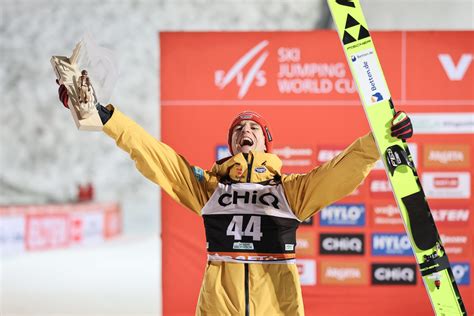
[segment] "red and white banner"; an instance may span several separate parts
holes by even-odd
[[[77,203],[79,204],[48,205],[0,206],[0,245],[2,249],[2,253],[6,255],[26,251],[45,250],[100,243],[109,238],[119,235],[122,231],[120,206],[115,203]]]
[[[331,31],[306,32],[160,32],[162,140],[194,164],[209,170],[214,161],[227,155],[227,134],[230,121],[242,110],[254,110],[263,115],[269,123],[274,137],[274,151],[282,159],[284,173],[305,172],[331,158],[357,138],[370,130],[336,32]],[[407,111],[414,123],[415,136],[409,141],[417,167],[441,234],[445,240],[467,310],[474,309],[472,280],[473,258],[472,244],[474,228],[472,219],[473,191],[472,185],[474,138],[474,88],[473,52],[474,31],[459,32],[372,32],[374,41],[396,109]],[[412,255],[405,247],[404,228],[386,176],[379,164],[355,192],[334,205],[301,226],[298,232],[297,264],[301,274],[306,315],[374,315],[431,315],[431,307]],[[163,315],[190,315],[194,312],[206,262],[206,244],[202,220],[164,195],[162,200],[163,254]],[[336,234],[356,236],[362,245],[357,255],[340,253],[333,247],[328,254],[321,246],[321,235],[337,238]]]

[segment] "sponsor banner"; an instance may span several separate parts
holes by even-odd
[[[384,79],[384,76],[380,67],[376,53],[374,49],[370,48],[356,53],[350,56],[352,67],[361,81],[357,82],[361,95],[364,100],[364,106],[370,106],[383,101],[389,100],[391,97]]]
[[[0,207],[0,243],[4,254],[26,250],[43,250],[66,247],[77,245],[94,244],[101,242],[107,238],[121,233],[121,214],[118,205],[114,203],[82,203],[74,204],[10,206]]]
[[[417,270],[415,264],[395,263],[373,263],[371,266],[371,272],[372,277],[371,280],[373,285],[416,285],[417,281]]]
[[[305,259],[296,259],[296,264],[300,278],[300,282],[302,286],[312,286],[316,285],[316,262],[315,260]]]
[[[103,234],[104,220],[104,214],[99,211],[97,212],[82,212],[71,214],[69,223],[70,229],[70,235],[71,243],[79,245],[92,244],[103,242],[104,238]]]
[[[23,216],[14,215],[8,216],[0,217],[0,251],[2,255],[7,255],[24,252],[25,248],[25,244],[24,242],[25,236],[24,232],[25,226],[25,221]]]
[[[315,155],[315,146],[286,145],[288,146],[273,148],[272,153],[276,154],[280,158],[282,162],[282,169],[284,173],[302,173],[306,172],[310,170],[316,166]]]
[[[466,144],[425,144],[423,152],[423,166],[426,168],[437,168],[441,169],[458,168],[470,168],[470,146]]]
[[[449,233],[451,234],[443,233],[439,235],[442,241],[444,248],[449,256],[471,257],[472,247],[470,238],[467,232],[465,233]]]
[[[308,164],[319,165],[331,159],[369,129],[349,68],[338,38],[334,31],[311,32],[172,32],[160,35],[160,55],[162,140],[195,165],[207,169],[216,160],[228,156],[226,139],[229,123],[240,111],[252,110],[262,114],[271,126],[274,138],[274,148],[283,161],[285,173],[302,173]],[[405,286],[406,291],[399,291],[399,286],[372,285],[371,264],[415,263],[408,238],[402,234],[404,230],[385,172],[379,163],[364,183],[353,195],[333,204],[366,204],[366,223],[374,225],[337,227],[340,223],[337,215],[321,219],[322,212],[301,225],[300,230],[316,233],[314,255],[307,235],[298,236],[297,255],[316,261],[315,268],[306,269],[300,264],[300,274],[316,269],[318,275],[303,278],[306,315],[347,314],[352,305],[340,293],[340,287],[354,282],[359,290],[350,293],[357,302],[370,295],[373,304],[359,304],[355,313],[362,315],[381,315],[389,313],[384,297],[394,296],[407,304],[397,304],[395,314],[425,315],[431,312],[429,304],[418,304],[419,296],[413,294],[416,286]],[[473,163],[466,167],[453,167],[460,162],[455,153],[435,153],[428,168],[425,163],[425,144],[451,143],[469,145],[472,160],[472,104],[472,61],[468,67],[464,49],[469,47],[474,32],[377,32],[377,50],[395,104],[405,108],[414,117],[417,151],[409,141],[410,150],[421,177],[423,172],[471,171]],[[206,243],[201,222],[165,194],[162,199],[163,247],[163,314],[193,314],[202,282],[202,272],[206,264],[202,246]],[[472,205],[472,197],[468,200],[441,199],[429,200],[430,205],[435,201],[433,215],[447,225],[439,231],[449,236],[469,232],[469,242],[472,248],[472,221],[464,223],[466,205]],[[365,255],[328,255],[319,253],[319,233],[363,233],[366,239]],[[391,271],[378,279],[391,285],[410,276],[403,264],[398,271],[394,266],[384,266]],[[326,297],[335,304],[318,304],[318,297]],[[453,257],[458,262],[470,262],[470,257]],[[325,49],[314,49],[315,38]],[[323,267],[329,261],[341,261],[331,267]],[[196,138],[208,140],[198,146],[194,143]],[[424,56],[424,50],[433,54],[428,62]],[[461,80],[449,80],[446,69],[450,69],[450,76]],[[366,265],[360,271],[357,260]],[[442,59],[438,59],[439,54],[450,54]],[[418,63],[427,71],[419,72]],[[342,223],[346,223],[347,217],[342,216]],[[193,131],[193,137],[189,137],[189,130]],[[191,68],[193,76],[188,75]]]
[[[365,252],[364,234],[329,234],[321,233],[319,239],[320,237],[319,247],[320,245],[320,255],[363,255]]]
[[[315,37],[309,32],[288,33],[276,32],[257,32],[247,33],[235,32],[215,33],[211,36],[204,32],[195,32],[191,34],[161,33],[161,56],[163,63],[162,76],[167,80],[163,80],[161,99],[164,106],[190,104],[196,105],[201,101],[214,106],[212,101],[216,99],[218,105],[223,105],[229,100],[263,100],[271,98],[281,100],[307,100],[311,101],[319,99],[328,100],[358,100],[357,90],[339,43],[332,32],[319,32],[317,40],[325,43],[325,50],[316,50],[308,43]],[[169,73],[186,74],[189,69],[193,69],[193,73],[198,74],[198,80],[183,80],[182,76],[170,76]],[[180,58],[176,58],[176,47],[187,47],[187,49],[178,49]]]
[[[457,284],[460,285],[470,285],[470,263],[466,262],[452,262],[451,265],[452,271]]]
[[[438,200],[430,203],[431,213],[436,223],[440,227],[463,228],[467,227],[469,224],[471,216],[471,210],[469,204],[462,204],[454,202],[439,204]]]
[[[335,262],[321,261],[319,265],[320,267],[320,283],[324,285],[368,285],[367,268],[366,263],[362,262],[353,262],[347,261]]]
[[[422,175],[422,183],[425,193],[428,198],[470,198],[471,188],[471,176],[469,172],[424,172]]]
[[[320,222],[320,226],[346,226],[361,227],[365,226],[365,214],[366,212],[364,204],[334,204],[324,208],[319,212]]]
[[[410,100],[440,100],[440,106],[445,108],[452,104],[450,101],[465,100],[472,100],[472,84],[474,81],[474,63],[473,61],[472,32],[406,32],[406,64],[405,68],[406,74],[406,97]]]
[[[326,145],[328,146],[319,146],[317,156],[317,161],[320,165],[324,163],[333,159],[334,158],[346,148],[342,146],[332,146]]]
[[[68,215],[64,214],[55,214],[33,215],[26,214],[26,234],[25,245],[27,250],[39,250],[65,247],[69,245],[69,224]]]
[[[381,226],[390,227],[398,227],[403,228],[403,220],[398,207],[395,202],[390,203],[379,203],[371,205],[371,216],[370,214],[371,222],[372,227],[383,227]]]
[[[375,199],[394,199],[391,185],[385,173],[373,173],[369,178],[369,188],[370,196]]]
[[[316,253],[316,232],[313,230],[303,230],[299,231],[298,229],[296,236],[296,241],[297,243],[296,248],[296,252],[297,256],[314,256]]]
[[[409,116],[412,122],[414,131],[417,135],[426,134],[474,134],[474,112],[466,112],[464,113],[410,113]]]
[[[112,211],[108,211],[104,214],[105,218],[104,225],[104,238],[108,239],[109,238],[119,235],[122,231],[122,224],[120,208],[115,211],[113,209]]]
[[[404,233],[373,233],[372,236],[372,256],[412,256],[413,254],[410,243],[409,237]]]

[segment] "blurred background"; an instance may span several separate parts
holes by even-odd
[[[8,247],[3,246],[0,267],[0,315],[161,315],[160,193],[158,187],[140,175],[127,155],[117,148],[112,140],[101,132],[78,132],[69,113],[58,101],[56,79],[48,59],[53,55],[70,56],[75,45],[85,32],[91,33],[97,43],[112,50],[117,57],[120,74],[110,101],[156,137],[160,139],[159,68],[159,31],[263,31],[333,29],[333,24],[325,1],[311,0],[104,0],[100,1],[2,0],[0,27],[0,100],[2,107],[0,114],[0,207],[0,243],[11,239]],[[367,0],[361,1],[370,30],[473,30],[473,0],[415,0],[411,1]],[[26,250],[14,244],[22,241],[12,227],[26,225],[21,214],[27,211],[33,216],[29,224],[39,241],[32,240]],[[64,236],[74,223],[80,231],[74,240],[66,240]],[[44,218],[54,210],[73,218],[66,223],[62,217]],[[47,235],[50,228],[63,229],[63,235]],[[105,221],[108,232],[97,230]]]

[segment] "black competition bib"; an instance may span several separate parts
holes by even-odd
[[[212,261],[283,263],[295,263],[296,230],[300,222],[290,209],[283,192],[282,185],[265,185],[249,183],[238,183],[228,185],[220,184],[208,202],[202,210],[206,233],[208,255],[208,259]]]

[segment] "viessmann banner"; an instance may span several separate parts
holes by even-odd
[[[358,137],[367,133],[369,129],[362,106],[336,33],[331,31],[308,32],[168,32],[160,33],[161,63],[161,97],[162,139],[193,164],[209,170],[215,161],[228,155],[226,143],[229,124],[239,111],[252,110],[261,113],[269,122],[274,138],[274,151],[282,160],[284,173],[305,172],[331,159]],[[414,123],[415,135],[410,141],[410,147],[435,219],[450,260],[468,311],[473,311],[473,218],[472,159],[474,147],[473,84],[474,32],[374,32],[373,36],[378,53],[396,108],[408,112]],[[307,315],[371,315],[431,315],[432,311],[419,274],[383,165],[379,162],[361,186],[346,198],[327,207],[299,227],[297,239],[297,261]],[[206,268],[206,244],[202,219],[163,195],[162,203],[163,271],[163,301],[164,315],[190,315],[194,313],[203,274]]]

